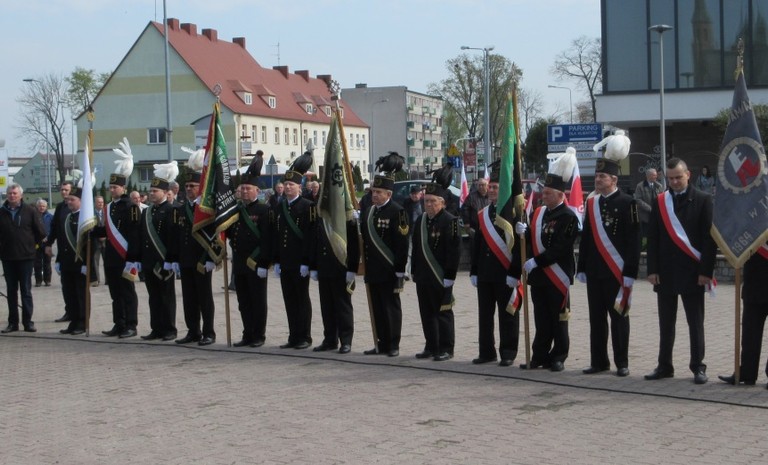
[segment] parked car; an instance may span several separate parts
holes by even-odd
[[[396,202],[402,205],[403,201],[408,198],[410,192],[411,186],[418,185],[423,187],[432,182],[429,180],[406,180],[404,181],[396,181],[394,184],[392,199]],[[459,197],[461,193],[460,189],[452,185],[449,188],[450,192]]]

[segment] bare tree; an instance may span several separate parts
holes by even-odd
[[[22,112],[21,117],[22,125],[19,129],[22,135],[34,143],[33,150],[43,151],[46,155],[51,154],[55,156],[57,171],[61,180],[65,179],[64,144],[67,122],[65,115],[65,105],[67,101],[66,91],[67,87],[65,81],[60,75],[49,74],[38,78],[27,80],[17,101],[26,111]]]
[[[595,121],[596,115],[596,103],[595,95],[602,90],[602,68],[600,39],[582,36],[573,40],[571,46],[557,56],[551,71],[558,81],[568,80],[575,82],[577,87],[587,91],[591,104],[592,116],[590,121]]]
[[[518,111],[521,118],[520,125],[520,136],[521,140],[525,140],[526,135],[530,130],[535,122],[542,117],[541,109],[543,108],[543,99],[542,94],[538,91],[523,88],[518,90]]]

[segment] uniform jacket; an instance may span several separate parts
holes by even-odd
[[[60,264],[60,268],[62,272],[80,272],[82,265],[84,265],[84,261],[77,258],[76,248],[77,244],[79,211],[70,214],[67,208],[68,212],[62,221],[57,224],[58,228],[57,235],[59,244],[57,251],[56,262]],[[72,238],[74,243],[70,244],[67,234]]]
[[[140,238],[139,230],[141,217],[141,211],[139,207],[131,203],[127,194],[110,202],[111,205],[110,210],[111,221],[126,240],[128,244],[127,254],[125,260],[120,256],[107,237],[106,226],[107,219],[104,217],[104,224],[100,224],[93,229],[93,235],[98,238],[105,238],[103,257],[105,267],[123,267],[127,261],[132,262],[138,261],[140,254],[139,242]]]
[[[637,279],[640,251],[639,222],[636,203],[632,196],[617,190],[611,195],[605,198],[605,205],[600,206],[600,196],[596,197],[594,206],[600,209],[603,226],[612,244],[624,261],[622,276]],[[577,272],[584,272],[591,278],[610,279],[614,276],[600,253],[594,240],[594,235],[590,218],[591,212],[587,203],[580,244]]]
[[[557,263],[567,275],[572,285],[575,265],[574,254],[574,243],[578,233],[578,220],[574,212],[564,203],[552,209],[547,209],[543,216],[541,237],[542,245],[546,250],[538,255],[533,256],[531,227],[526,232],[527,257],[534,258],[537,264],[528,277],[528,284],[535,286],[544,286],[551,282],[544,272],[544,268]],[[522,270],[519,256],[513,256],[512,264],[513,276],[519,279]]]
[[[228,236],[233,253],[233,273],[238,274],[244,274],[252,270],[247,266],[248,259],[258,247],[259,251],[254,258],[257,268],[269,268],[272,259],[273,235],[275,224],[275,211],[266,204],[255,201],[246,205],[242,203],[239,204],[239,218],[237,222],[233,223],[227,231]],[[246,215],[251,219],[258,229],[258,236],[253,232],[244,219]]]
[[[22,200],[14,218],[9,208],[6,200],[0,209],[0,260],[34,260],[36,252],[36,245],[46,236],[39,212],[31,205],[25,204]]]
[[[141,259],[142,267],[145,273],[150,273],[157,263],[163,266],[163,262],[170,261],[167,253],[170,243],[179,239],[174,234],[176,230],[173,220],[174,212],[174,208],[167,200],[159,205],[151,205],[142,212],[140,228]],[[162,258],[156,246],[153,243],[147,227],[147,222],[151,222],[150,227],[156,231],[158,237],[166,249],[166,257]]]
[[[407,217],[404,209],[398,204],[391,200],[376,211],[374,209],[373,231],[369,230],[367,222],[369,210],[377,208],[372,204],[363,211],[360,218],[363,235],[366,265],[365,282],[386,282],[395,279],[395,273],[400,272],[404,273],[408,256],[408,237],[409,229]],[[377,234],[392,252],[394,256],[394,265],[389,263],[371,241],[371,234]]]
[[[333,251],[324,229],[324,221],[320,218],[317,219],[315,231],[316,237],[312,240],[313,246],[313,263],[310,265],[311,269],[316,270],[319,278],[336,278],[345,277],[346,272],[357,272],[360,260],[360,251],[358,237],[358,228],[356,222],[353,220],[346,222],[347,245],[346,249],[347,255],[346,263],[342,265],[336,257]]]
[[[59,229],[59,224],[64,222],[67,216],[71,212],[65,201],[61,201],[55,208],[51,221],[51,225],[46,240],[46,246],[53,246],[58,239],[63,239],[63,237],[59,237],[60,227]]]
[[[664,190],[661,184],[657,182],[653,182],[652,186],[649,186],[646,180],[643,181],[638,183],[634,192],[634,198],[637,203],[639,218],[640,222],[647,223],[649,220],[652,206],[657,196]]]
[[[286,199],[279,204],[276,211],[277,219],[277,232],[274,239],[273,262],[280,264],[282,270],[289,271],[298,271],[301,265],[310,265],[312,248],[311,239],[314,234],[315,208],[310,200],[298,196],[290,206],[287,205],[288,199]],[[301,238],[289,224],[285,215],[285,208],[301,232]]]
[[[168,256],[166,261],[179,263],[180,268],[197,268],[197,264],[203,264],[207,261],[215,261],[209,255],[208,250],[192,235],[192,230],[195,208],[197,208],[196,204],[192,201],[184,200],[180,205],[173,207],[173,223],[175,230],[172,236],[173,238],[166,246],[168,249]]]
[[[474,235],[472,247],[470,271],[470,275],[478,276],[478,281],[485,282],[505,283],[507,276],[512,274],[512,263],[509,268],[505,268],[490,248],[479,226]],[[519,262],[519,240],[515,237],[515,244],[513,247],[513,255]],[[489,205],[489,216],[492,222],[496,219],[496,205]],[[503,238],[505,237],[503,230],[494,225],[495,231]]]
[[[444,271],[443,279],[455,280],[460,256],[460,242],[461,238],[458,229],[458,218],[443,210],[430,220],[425,212],[415,222],[412,240],[412,264],[411,269],[414,282],[421,283],[429,283],[442,286],[442,282],[437,282],[422,249],[422,223],[426,221],[429,247],[435,259]]]
[[[701,261],[696,261],[673,243],[662,221],[657,200],[654,204],[649,223],[647,256],[648,260],[648,274],[659,274],[660,284],[654,288],[659,292],[677,294],[691,293],[704,290],[697,284],[698,276],[712,277],[715,263],[716,246],[710,234],[710,230],[712,223],[713,205],[711,196],[689,185],[680,203],[675,202],[674,210],[693,247],[701,253]]]

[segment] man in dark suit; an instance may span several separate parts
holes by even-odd
[[[754,255],[745,263],[743,273],[742,297],[743,303],[740,373],[739,382],[748,385],[755,385],[758,376],[761,348],[766,317],[768,317],[768,294],[765,290],[766,283],[768,283],[768,243],[762,245]],[[721,380],[732,385],[736,385],[736,378],[734,374],[729,376],[718,376]],[[768,362],[765,371],[768,376]]]
[[[402,289],[408,252],[408,236],[409,230],[407,214],[400,205],[391,200],[394,183],[394,177],[386,175],[376,175],[371,190],[371,204],[361,212],[361,218],[366,268],[364,278],[370,289],[372,311],[376,333],[376,347],[363,352],[367,355],[380,354],[394,357],[399,355],[399,345],[401,337],[402,311],[399,293]]]
[[[646,179],[637,184],[633,195],[637,205],[640,224],[641,238],[647,238],[647,230],[653,203],[655,202],[658,195],[663,192],[663,187],[660,183],[656,181],[658,176],[656,169],[650,168],[645,170]]]
[[[453,305],[453,287],[457,272],[459,259],[460,235],[458,229],[458,218],[445,211],[444,189],[438,184],[432,183],[427,185],[424,199],[425,211],[416,221],[412,238],[412,273],[416,288],[422,326],[426,342],[424,350],[416,355],[416,358],[423,359],[432,357],[434,361],[444,361],[453,357],[455,340]]]
[[[58,236],[59,231],[63,231],[60,226],[65,220],[70,211],[66,200],[70,193],[74,184],[70,181],[63,181],[60,186],[60,193],[62,197],[62,201],[56,205],[50,227],[50,233],[43,241],[47,251],[49,246],[51,249],[57,240],[64,240],[64,238]],[[68,322],[72,320],[65,300],[65,313],[59,318],[54,322]],[[53,253],[48,251],[49,256]],[[64,293],[64,289],[62,289],[62,296]]]
[[[639,224],[636,203],[632,196],[622,192],[617,187],[619,163],[605,158],[597,161],[595,173],[595,190],[597,194],[587,201],[583,232],[581,237],[577,270],[577,279],[586,283],[589,308],[591,357],[589,366],[582,371],[586,374],[594,374],[610,369],[607,347],[608,337],[607,317],[610,316],[610,330],[614,359],[618,377],[629,376],[628,357],[630,328],[629,315],[629,300],[634,282],[637,277],[640,253]]]
[[[475,220],[476,230],[474,234],[470,270],[470,280],[477,289],[478,309],[478,330],[479,356],[471,361],[475,364],[494,363],[497,359],[494,332],[494,315],[498,308],[499,340],[498,354],[500,358],[500,366],[511,366],[517,356],[519,339],[519,312],[510,313],[507,308],[515,288],[518,284],[518,280],[512,276],[512,255],[519,255],[519,241],[516,241],[512,252],[508,254],[500,248],[490,246],[505,241],[505,232],[494,224],[497,212],[496,207],[499,188],[499,170],[495,170],[485,188],[489,204],[477,212],[482,217]]]
[[[80,206],[81,190],[75,187],[71,187],[69,194],[65,199],[69,211],[62,222],[57,223],[59,242],[55,266],[61,277],[62,291],[66,307],[71,320],[67,328],[60,330],[62,334],[78,335],[85,333],[85,307],[86,277],[83,271],[85,263],[83,259],[85,255],[83,250],[83,257],[78,257],[77,250],[78,224]]]
[[[277,213],[279,204],[283,200],[285,196],[284,189],[284,184],[281,182],[277,182],[274,187],[273,192],[268,198],[267,202],[270,208]]]
[[[311,262],[311,237],[314,233],[316,212],[313,202],[301,196],[301,180],[304,174],[297,171],[289,170],[284,174],[285,198],[277,207],[277,231],[274,252],[275,273],[280,279],[289,328],[288,342],[279,347],[284,348],[306,349],[312,345],[311,329],[312,307],[309,295],[309,266]]]
[[[690,334],[691,355],[689,367],[694,374],[694,383],[701,384],[707,383],[706,366],[703,361],[705,351],[704,318],[704,291],[712,284],[716,247],[710,233],[712,223],[713,205],[711,196],[689,185],[690,174],[684,161],[676,157],[668,160],[666,174],[669,190],[658,196],[651,213],[648,235],[648,279],[657,294],[660,334],[660,345],[657,368],[644,377],[649,380],[674,377],[672,358],[679,295],[682,299]]]

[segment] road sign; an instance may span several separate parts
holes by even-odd
[[[451,145],[447,153],[448,156],[451,157],[456,157],[460,156],[460,153],[458,149],[455,144],[451,144]]]
[[[602,139],[602,124],[598,123],[592,124],[578,124],[556,125],[548,125],[547,134],[547,140],[548,144],[565,144],[577,142],[591,142],[595,143]]]
[[[548,152],[564,152],[568,147],[572,147],[578,151],[592,151],[594,144],[595,146],[596,141],[591,141],[587,142],[576,142],[565,144],[548,144]]]

